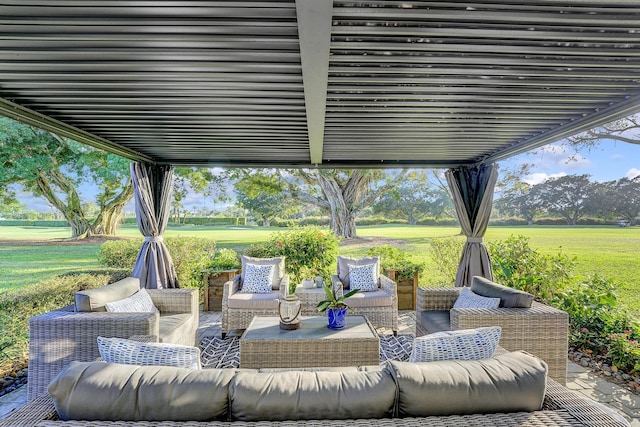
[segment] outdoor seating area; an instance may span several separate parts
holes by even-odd
[[[0,114],[51,134],[54,146],[63,138],[117,155],[128,164],[138,230],[144,237],[129,278],[75,294],[75,303],[29,319],[28,402],[0,422],[0,427],[274,425],[625,426],[629,423],[614,411],[567,387],[569,319],[565,312],[535,301],[533,295],[494,283],[491,259],[484,238],[490,218],[500,161],[640,112],[640,4],[623,0],[424,2],[297,0],[237,2],[123,2],[119,0],[62,3],[12,0],[0,6],[4,34],[0,41]],[[436,178],[449,194],[464,241],[452,287],[418,289],[410,326],[400,320],[397,283],[380,272],[380,257],[346,258],[321,248],[323,266],[302,259],[288,265],[282,251],[241,258],[242,270],[223,285],[220,312],[201,312],[199,289],[185,289],[163,238],[171,215],[176,167],[207,169],[214,178],[216,168],[298,170],[314,191],[303,197],[289,176],[269,189],[326,213],[334,239],[357,237],[356,217],[386,191],[375,171],[382,168],[401,170],[398,181],[411,169],[443,169]],[[324,287],[292,286],[312,274],[327,283],[335,261],[336,273]],[[343,184],[324,173],[334,170],[370,171],[350,175]],[[79,204],[61,182],[56,183],[71,205]],[[227,240],[215,238],[219,246],[234,246]],[[306,254],[309,244],[295,247]],[[38,180],[37,192],[47,193]]]
[[[331,409],[344,413],[351,409],[348,404],[359,405],[363,411],[368,403],[390,413],[372,418],[370,412],[362,418],[331,420],[262,421],[258,425],[328,425],[470,425],[480,426],[511,425],[538,426],[566,425],[621,426],[629,425],[623,419],[603,406],[590,400],[546,377],[546,364],[533,357],[498,349],[491,363],[497,363],[492,369],[504,368],[504,357],[516,354],[521,360],[509,367],[507,376],[500,385],[483,390],[481,402],[473,404],[483,408],[491,401],[504,402],[507,395],[539,397],[543,405],[538,409],[513,411],[483,410],[468,414],[468,376],[460,390],[459,406],[448,404],[448,411],[459,411],[459,414],[411,416],[406,414],[424,406],[424,396],[443,396],[440,382],[430,391],[429,383],[409,381],[415,374],[414,369],[429,369],[430,363],[417,363],[409,362],[413,338],[413,314],[405,311],[397,338],[386,328],[376,329],[380,340],[380,364],[363,367],[352,366],[320,369],[324,374],[305,368],[273,369],[244,369],[243,385],[247,385],[253,374],[260,379],[257,384],[263,387],[265,375],[275,381],[279,375],[340,375],[341,380],[352,380],[348,384],[358,384],[357,377],[369,384],[379,384],[377,389],[363,393],[363,389],[344,396],[344,404],[325,398],[323,403],[337,405]],[[139,367],[100,362],[88,362],[75,365],[74,381],[78,381],[76,399],[85,394],[97,395],[96,387],[104,387],[104,382],[85,381],[81,378],[110,378],[109,382],[120,391],[114,394],[99,394],[142,404],[145,411],[156,411],[155,417],[143,412],[139,421],[116,422],[79,420],[61,420],[51,395],[46,393],[35,399],[0,422],[0,426],[95,426],[99,425],[158,426],[183,425],[203,426],[208,425],[247,425],[250,416],[259,417],[255,412],[251,415],[245,401],[255,402],[258,395],[249,388],[237,389],[234,382],[239,369],[241,331],[236,331],[221,339],[221,312],[203,312],[198,334],[204,370],[200,371],[165,367]],[[183,397],[202,412],[202,407],[217,414],[215,419],[206,421],[164,422],[157,414],[167,414],[166,404],[159,410],[162,401],[160,389],[154,389],[154,399],[138,399],[143,390],[133,390],[124,385],[118,385],[120,380],[129,383],[134,371],[142,387],[149,387],[143,379],[148,375],[159,376],[172,387],[181,387]],[[253,408],[273,408],[265,413],[290,411],[290,404],[298,399],[290,394],[300,393],[316,402],[321,390],[303,392],[281,387],[277,393],[262,397],[263,406],[251,404]],[[458,362],[432,362],[431,366],[450,370],[448,376],[456,376],[455,372],[475,372],[468,367],[484,361],[462,361]],[[526,367],[526,384],[512,383],[513,373]],[[87,407],[88,402],[70,399],[64,411]],[[91,398],[92,405],[105,412],[109,406],[107,401]],[[174,384],[175,378],[188,378],[196,382],[190,386],[181,380]],[[398,398],[378,400],[381,395],[395,395],[399,389]],[[235,393],[248,393],[245,398],[231,399]],[[207,381],[216,381],[217,387],[206,386]],[[125,371],[111,370],[113,366],[121,366]],[[546,387],[540,388],[540,381],[546,378]],[[420,398],[418,403],[412,403],[411,396]],[[520,404],[507,399],[505,405]],[[423,374],[418,377],[427,378],[433,376]],[[124,410],[132,410],[131,402]],[[367,395],[364,401],[357,396]],[[227,399],[231,406],[223,406]],[[304,410],[304,404],[295,410]],[[220,384],[228,384],[220,390]],[[206,397],[215,393],[215,398]]]

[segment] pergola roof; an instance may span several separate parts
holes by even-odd
[[[0,9],[0,113],[136,160],[183,165],[322,167],[452,167],[499,160],[640,110],[640,2],[636,0],[568,0],[420,1],[261,0],[249,1],[1,0]]]

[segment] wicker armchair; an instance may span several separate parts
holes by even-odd
[[[431,330],[425,325],[423,312],[430,311],[449,311],[451,330],[466,329],[488,326],[500,326],[502,330],[500,341],[500,346],[510,351],[524,350],[543,359],[549,365],[549,376],[561,384],[566,384],[568,359],[568,316],[565,312],[546,305],[534,302],[530,308],[512,308],[478,309],[472,308],[456,309],[452,308],[459,294],[461,288],[418,288],[416,303],[416,337],[439,331]]]
[[[380,300],[376,295],[372,295],[371,301],[367,301],[371,293],[365,292],[359,293],[347,299],[347,302],[352,310],[353,314],[366,316],[373,326],[377,328],[389,328],[396,336],[398,329],[398,306],[397,287],[396,282],[383,275],[379,275],[379,289],[390,298],[390,305],[385,300],[383,305],[374,305],[376,301]],[[337,295],[344,295],[344,286],[338,275],[332,275],[332,284]]]
[[[92,361],[99,357],[97,342],[97,336],[128,338],[135,336],[153,336],[154,340],[194,346],[199,320],[198,292],[194,289],[147,289],[149,295],[160,312],[152,313],[79,312],[74,311],[74,305],[33,317],[29,321],[28,399],[31,400],[45,392],[50,381],[71,361]],[[160,317],[165,317],[169,322],[162,322]],[[179,316],[179,314],[188,314],[191,316]]]
[[[275,290],[268,294],[244,294],[248,298],[241,300],[232,297],[240,295],[242,279],[242,273],[224,284],[223,288],[222,307],[222,338],[231,330],[236,329],[246,329],[249,325],[254,316],[278,316],[278,300],[282,297],[284,292],[289,286],[289,276],[285,274],[281,279],[279,290]]]

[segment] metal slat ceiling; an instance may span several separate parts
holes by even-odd
[[[182,165],[321,167],[452,167],[502,159],[602,123],[640,111],[640,3],[634,0],[536,0],[452,1],[448,2],[304,0],[248,1],[0,0],[0,113],[137,160]]]

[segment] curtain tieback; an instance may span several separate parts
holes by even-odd
[[[145,238],[145,242],[157,242],[155,243],[163,242],[163,236],[148,236],[146,237]]]
[[[483,238],[479,237],[467,237],[467,243],[481,243],[483,242]]]

